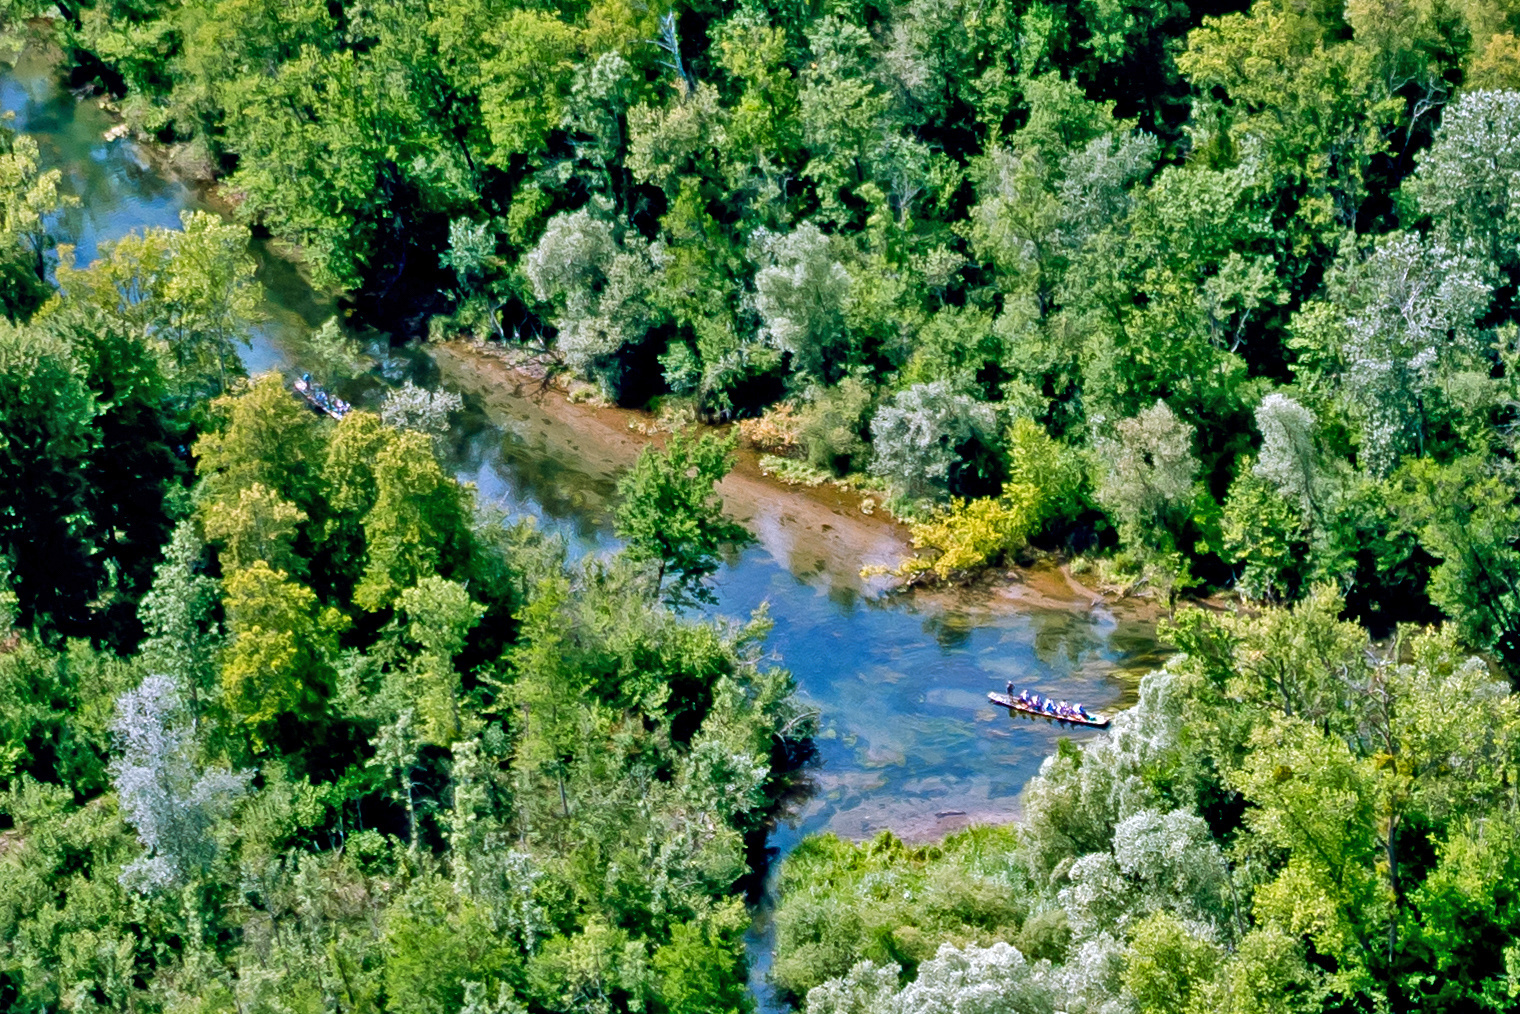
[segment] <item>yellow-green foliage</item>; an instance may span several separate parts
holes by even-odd
[[[971,501],[956,499],[926,520],[911,526],[912,545],[921,552],[903,561],[895,570],[869,569],[869,573],[891,573],[907,579],[923,578],[931,573],[940,580],[970,574],[1000,561],[1007,553],[1020,549],[1051,520],[1073,516],[1081,510],[1085,469],[1079,453],[1051,438],[1037,422],[1021,417],[1007,431],[1009,480],[999,497]]]
[[[225,580],[227,625],[232,639],[223,661],[222,680],[227,706],[251,725],[269,721],[283,712],[293,710],[315,698],[326,675],[324,661],[331,649],[330,637],[346,625],[346,618],[333,607],[322,608],[312,590],[258,559],[251,566],[229,573]]]
[[[368,564],[352,598],[357,606],[374,612],[390,606],[399,592],[422,579],[434,575],[441,564],[458,555],[466,538],[467,515],[465,494],[460,484],[443,470],[432,453],[430,440],[424,433],[402,432],[391,435],[376,457],[373,474],[377,498],[363,522]]]
[[[1052,438],[1039,424],[1028,418],[1019,418],[1007,431],[1008,457],[1008,483],[1013,486],[1024,485],[1035,489],[1036,523],[1041,526],[1050,521],[1073,516],[1082,510],[1082,495],[1087,472],[1079,451]]]
[[[402,591],[396,601],[408,618],[408,634],[423,647],[412,664],[408,688],[424,723],[424,733],[432,743],[450,744],[460,738],[462,728],[459,701],[461,691],[459,674],[454,665],[454,656],[463,649],[468,634],[484,615],[485,607],[473,601],[464,585],[433,575]]]
[[[299,562],[290,546],[301,524],[307,520],[307,514],[261,483],[256,482],[238,491],[235,499],[231,496],[208,500],[203,507],[203,525],[206,538],[223,546],[222,558],[227,568],[245,568],[257,560],[265,560],[278,569],[291,570]]]
[[[911,537],[915,550],[933,550],[931,558],[918,555],[903,561],[895,572],[898,576],[911,578],[931,572],[942,580],[991,565],[1008,552],[1022,547],[1038,525],[1039,491],[1035,487],[1021,484],[1008,487],[1000,497],[969,501],[957,499],[930,519],[912,526]]]

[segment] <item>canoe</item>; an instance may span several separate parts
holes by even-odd
[[[987,696],[990,701],[1011,711],[1060,722],[1097,728],[1107,728],[1111,720],[1108,716],[1100,714],[1092,715],[1086,719],[1073,716],[1063,716],[1047,713],[1021,702],[1015,697],[1003,693],[989,692]]]
[[[293,384],[294,389],[317,411],[328,415],[340,421],[348,412],[349,406],[329,393],[326,404],[317,396],[320,389],[315,383],[309,384],[303,379],[296,379]]]

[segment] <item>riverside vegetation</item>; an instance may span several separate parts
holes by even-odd
[[[790,674],[759,662],[768,621],[700,622],[679,617],[661,599],[700,597],[715,553],[738,532],[717,514],[712,485],[729,467],[728,445],[710,436],[648,454],[625,482],[623,554],[571,563],[562,542],[491,516],[437,462],[433,445],[454,404],[409,386],[390,394],[379,413],[351,410],[340,423],[316,417],[276,375],[243,379],[236,349],[259,302],[245,229],[203,214],[108,246],[94,266],[58,269],[59,290],[43,301],[35,231],[56,200],[57,173],[38,173],[25,139],[9,138],[5,220],[31,224],[5,237],[11,321],[0,328],[0,541],[0,1007],[10,1011],[310,1011],[739,1010],[748,1007],[745,884],[752,879],[766,827],[806,753],[812,715],[794,703]]]
[[[317,282],[349,290],[363,312],[519,346],[628,404],[677,398],[817,475],[857,475],[919,523],[904,574],[958,578],[1033,543],[1087,554],[1114,584],[1166,593],[1232,589],[1252,613],[1177,612],[1167,632],[1179,650],[1107,735],[1058,751],[1028,788],[1025,821],[923,848],[811,838],[780,869],[775,982],[810,1012],[1508,1011],[1520,998],[1515,667],[1520,664],[1520,484],[1514,434],[1520,342],[1520,10],[1500,0],[1201,3],[1012,0],[715,4],[146,0],[38,7],[12,0],[5,11],[63,44],[74,83],[109,89],[129,124],[223,181],[242,221],[291,243]],[[60,192],[25,136],[0,144],[0,548],[6,568],[0,723],[0,1003],[17,1010],[745,1011],[742,901],[810,730],[785,673],[759,664],[764,616],[739,626],[682,619],[733,531],[710,497],[728,453],[712,436],[649,454],[623,484],[622,555],[572,565],[552,539],[485,516],[433,457],[438,404],[417,390],[335,425],[306,415],[274,379],[241,379],[235,350],[257,310],[244,230],[205,216],[125,240],[49,283],[47,222]],[[335,328],[320,336],[335,371],[354,354]]]
[[[523,346],[627,404],[678,398],[707,418],[775,418],[764,429],[796,474],[861,473],[919,528],[920,555],[903,573],[961,577],[1027,543],[1092,552],[1111,584],[1163,593],[1231,587],[1255,601],[1290,602],[1321,581],[1338,585],[1352,613],[1382,630],[1447,616],[1473,646],[1514,655],[1520,571],[1503,538],[1517,481],[1507,467],[1517,339],[1514,311],[1520,14],[1505,0],[1316,3],[1033,0],[682,4],[589,0],[539,6],[502,0],[271,4],[233,0],[98,0],[64,4],[48,30],[71,55],[75,83],[109,88],[128,124],[170,145],[179,163],[221,176],[241,218],[295,246],[315,281],[348,289],[376,317]],[[9,0],[13,17],[54,11]]]
[[[1449,626],[1373,646],[1358,625],[1339,619],[1345,602],[1323,586],[1291,609],[1273,608],[1249,619],[1184,610],[1166,633],[1183,651],[1142,681],[1139,705],[1115,717],[1112,730],[1081,749],[1066,741],[1028,786],[1020,825],[964,831],[933,847],[909,848],[889,835],[859,845],[824,835],[807,840],[782,864],[775,978],[813,1014],[924,1014],[945,1011],[1201,1014],[1205,1012],[1442,1011],[1513,1010],[1520,992],[1520,915],[1514,890],[1520,871],[1520,813],[1513,782],[1520,744],[1520,704],[1507,679],[1460,648]]]

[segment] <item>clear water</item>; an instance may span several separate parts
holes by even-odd
[[[886,828],[922,837],[973,818],[1005,819],[1016,814],[1018,792],[1060,737],[1092,735],[1031,719],[1017,720],[987,705],[985,694],[1010,681],[1102,710],[1125,704],[1137,674],[1155,661],[1157,648],[1148,624],[1119,620],[1103,609],[997,609],[973,595],[935,599],[872,595],[853,574],[854,565],[829,566],[786,551],[786,539],[767,538],[732,559],[718,576],[718,613],[742,617],[765,601],[775,624],[770,647],[796,677],[802,698],[819,710],[821,729],[812,796],[773,834],[772,845],[783,854],[804,834],[826,829],[863,838]],[[14,114],[13,126],[38,138],[46,166],[64,171],[64,189],[81,200],[52,224],[59,241],[74,244],[81,264],[93,259],[100,244],[147,226],[177,227],[181,210],[207,207],[199,191],[165,175],[128,139],[102,140],[113,121],[93,100],[76,98],[59,87],[46,58],[25,53],[0,80],[0,107]],[[566,535],[577,552],[602,552],[615,545],[607,518],[615,477],[606,466],[547,449],[511,411],[484,412],[475,398],[455,432],[455,466],[461,477],[476,483],[481,496]],[[331,300],[311,290],[292,266],[255,243],[270,316],[244,357],[249,370],[298,372],[300,337],[336,312]],[[387,355],[375,374],[346,394],[359,401],[405,374],[438,382],[424,354]],[[784,525],[784,505],[756,516],[756,527]],[[759,967],[768,963],[763,930],[753,943]]]

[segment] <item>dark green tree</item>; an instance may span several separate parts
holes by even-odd
[[[733,468],[735,439],[706,434],[699,436],[681,432],[673,434],[664,449],[645,448],[632,470],[617,483],[620,502],[615,516],[616,533],[628,542],[626,553],[635,560],[654,566],[654,594],[664,594],[671,602],[712,601],[712,594],[705,582],[717,569],[723,549],[749,541],[748,531],[724,516],[722,504],[713,487]]]

